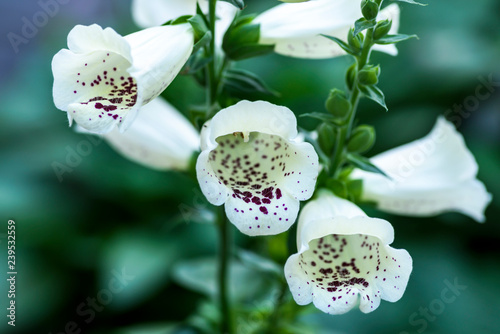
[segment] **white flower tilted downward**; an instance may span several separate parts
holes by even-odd
[[[384,171],[391,179],[379,175],[358,170],[353,172],[352,177],[363,180],[363,200],[376,202],[378,209],[391,213],[412,216],[430,216],[449,211],[457,211],[469,216],[479,222],[484,222],[484,210],[491,200],[491,196],[487,191],[483,183],[476,179],[478,166],[473,156],[466,146],[463,137],[450,122],[446,121],[443,117],[439,117],[433,129],[426,137],[390,150],[371,158],[371,162]]]
[[[132,16],[136,24],[143,28],[158,26],[170,20],[174,20],[180,16],[191,15],[195,15],[196,11],[197,3],[199,3],[201,9],[204,13],[208,14],[208,0],[133,0],[132,5]],[[221,46],[223,37],[226,31],[232,22],[238,9],[233,5],[224,1],[217,1],[216,6],[216,14],[217,18],[215,30],[215,41],[216,45]]]
[[[158,97],[142,108],[141,112],[131,126],[123,133],[116,129],[102,136],[114,149],[127,158],[133,161],[150,168],[160,170],[186,170],[194,153],[199,149],[199,135],[195,128],[191,125],[183,115],[161,97]]]
[[[156,97],[168,86],[178,73],[192,52],[194,37],[191,26],[187,24],[149,28],[123,37],[110,28],[103,29],[96,24],[89,26],[75,26],[68,35],[68,49],[61,50],[53,57],[52,68],[54,77],[53,96],[56,107],[67,112],[70,126],[73,120],[83,128],[96,133],[107,133],[118,125],[122,131],[127,128],[135,118],[139,109]]]
[[[360,6],[360,1],[350,0],[317,0],[300,3],[281,4],[268,10],[257,16],[253,22],[260,24],[260,44],[274,44],[276,53],[292,57],[317,59],[337,57],[346,53],[335,43],[319,34],[324,34],[346,40],[348,31],[356,20],[362,17]],[[398,32],[400,11],[398,5],[392,4],[381,10],[377,20],[388,19],[393,19],[390,35]],[[372,49],[394,55],[398,54],[395,45],[377,45]]]
[[[355,205],[347,200],[341,199],[326,191],[321,191],[318,198],[306,204],[300,214],[297,235],[298,253],[291,256],[285,264],[285,276],[295,301],[301,306],[312,302],[317,309],[329,314],[343,314],[359,305],[360,310],[365,313],[371,312],[379,306],[381,299],[394,302],[401,298],[406,288],[412,268],[412,259],[406,250],[389,247],[394,238],[394,231],[390,223],[384,220],[369,217]]]
[[[241,232],[250,235],[266,235],[277,234],[287,230],[295,221],[299,208],[299,201],[308,199],[312,196],[319,170],[318,157],[311,144],[293,141],[297,136],[297,125],[295,115],[288,108],[261,101],[252,102],[242,101],[235,105],[219,111],[208,124],[204,126],[201,136],[201,146],[202,152],[198,158],[196,169],[201,190],[211,204],[216,205],[225,204],[225,211],[228,218]]]

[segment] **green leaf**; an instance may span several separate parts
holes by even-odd
[[[193,16],[188,18],[187,21],[192,27],[194,31],[196,39],[201,39],[206,33],[209,30],[205,20],[203,16],[199,14]]]
[[[351,163],[356,167],[362,170],[369,172],[380,174],[388,178],[389,178],[383,171],[374,165],[369,161],[369,159],[357,154],[351,153],[347,155],[347,160]]]
[[[316,119],[333,124],[339,126],[341,126],[342,125],[337,122],[338,118],[330,114],[323,113],[319,112],[313,112],[311,113],[305,113],[300,115],[300,117],[308,117]]]
[[[232,4],[241,10],[243,10],[246,6],[243,0],[221,0]]]
[[[427,4],[420,3],[413,0],[394,0],[392,1],[402,2],[423,6],[427,6]]]
[[[354,55],[359,54],[351,48],[347,43],[336,37],[323,34],[320,35],[331,40],[336,43],[345,51],[349,54]]]
[[[390,44],[394,44],[413,38],[417,38],[418,40],[418,35],[412,35],[399,34],[395,35],[387,35],[376,40],[375,43],[385,45]]]
[[[366,29],[368,29],[374,27],[376,24],[376,20],[367,20],[364,18],[359,18],[355,23],[355,25],[353,35],[355,36],[359,33]]]
[[[194,44],[192,53],[194,54],[195,53],[203,47],[207,46],[210,42],[212,38],[212,33],[209,31],[208,31]]]
[[[274,95],[278,97],[279,93],[273,90],[259,77],[255,74],[251,72],[241,69],[231,69],[225,73],[223,80],[224,84],[226,88],[233,89],[239,92],[250,93],[262,93],[268,95]]]
[[[359,179],[355,180],[349,180],[347,183],[347,187],[349,195],[349,199],[354,202],[359,202],[361,198],[362,194],[363,186],[363,181]]]
[[[208,57],[203,53],[205,52],[196,52],[198,53],[192,55],[187,62],[185,66],[185,71],[184,69],[183,74],[192,74],[197,72],[202,69],[212,61],[213,57]]]
[[[374,101],[380,105],[387,111],[388,111],[388,109],[385,102],[385,97],[383,93],[378,87],[374,86],[361,86],[360,84],[359,88],[362,93],[368,98]]]

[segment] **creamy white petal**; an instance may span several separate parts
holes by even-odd
[[[293,140],[297,135],[296,118],[289,109],[261,101],[253,102],[243,101],[217,113],[211,121],[203,127],[201,145],[203,150],[197,161],[197,175],[202,191],[211,204],[218,205],[225,203],[226,213],[230,221],[242,232],[249,235],[266,235],[280,233],[287,230],[294,222],[297,216],[300,201],[312,197],[318,173],[318,157],[312,146],[307,143],[298,143]]]
[[[196,0],[133,0],[132,5],[132,16],[137,25],[144,28],[158,26],[170,20],[173,20],[181,16],[196,14]],[[216,5],[216,16],[217,18],[215,30],[215,40],[217,46],[221,47],[224,34],[233,20],[238,10],[236,7],[227,2],[222,1],[218,1]],[[208,12],[208,0],[202,0],[198,1],[201,9],[206,15]]]
[[[363,179],[363,199],[376,202],[380,209],[392,213],[415,216],[429,216],[448,211],[458,211],[470,216],[478,221],[484,221],[484,210],[491,200],[491,196],[480,181],[476,180],[478,168],[476,161],[466,146],[462,135],[458,133],[451,123],[440,117],[430,134],[423,138],[380,154],[370,160],[389,175],[391,180],[380,175],[357,170],[353,172],[352,178]]]
[[[337,44],[319,34],[325,34],[345,40],[349,28],[353,26],[354,22],[362,16],[359,2],[346,0],[339,1],[323,0],[319,0],[296,4],[283,4],[276,6],[256,17],[254,23],[261,24],[261,35],[260,44],[275,44],[275,52],[292,57],[317,59],[330,58],[346,54]],[[390,33],[396,33],[399,25],[399,8],[395,3],[383,9],[379,15],[378,19],[391,18],[395,21]],[[393,45],[384,46],[378,45],[373,49],[393,55],[397,54],[397,48]]]
[[[117,128],[104,136],[107,142],[116,150],[130,160],[154,169],[165,170],[173,169],[184,170],[188,168],[190,160],[193,154],[198,150],[199,140],[199,135],[194,127],[189,123],[185,117],[181,114],[172,106],[162,98],[158,97],[142,108],[141,112],[133,124],[122,134]]]
[[[412,268],[412,260],[407,251],[395,249],[389,246],[393,239],[394,234],[392,226],[385,220],[370,218],[352,204],[329,193],[321,193],[319,198],[308,203],[300,215],[298,228],[299,252],[290,257],[285,266],[285,275],[294,299],[298,304],[303,305],[313,302],[318,309],[328,314],[342,314],[359,305],[360,310],[365,313],[375,310],[379,305],[381,299],[393,302],[401,298],[405,290]],[[336,216],[326,218],[330,213]]]
[[[180,16],[191,15],[196,15],[196,6],[197,0],[132,0],[132,18],[137,25],[142,28],[147,28],[161,25],[170,20],[174,20]]]
[[[96,25],[75,27],[68,36],[68,50],[63,49],[54,56],[52,63],[54,79],[53,93],[55,105],[60,109],[67,112],[70,124],[74,120],[85,129],[97,133],[107,133],[119,125],[122,130],[126,129],[135,118],[140,107],[158,95],[175,77],[191,52],[194,38],[190,26],[186,25],[152,28],[125,37],[121,36],[109,28],[103,29]]]

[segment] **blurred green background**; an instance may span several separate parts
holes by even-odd
[[[136,30],[130,16],[130,1],[68,1],[60,6],[56,14],[15,53],[7,37],[9,31],[20,35],[24,17],[30,19],[41,10],[39,1],[0,1],[0,58],[0,333],[62,333],[66,332],[144,334],[169,333],[170,325],[185,320],[195,311],[210,317],[209,295],[213,293],[203,276],[212,267],[209,260],[189,265],[185,262],[211,258],[217,251],[216,234],[212,225],[204,223],[207,205],[194,182],[182,173],[151,171],[122,158],[104,143],[91,143],[89,152],[59,181],[52,167],[53,162],[65,163],[68,153],[91,141],[68,127],[65,113],[55,108],[52,101],[51,57],[60,49],[66,47],[66,36],[74,25],[98,23],[126,34]],[[377,311],[367,315],[357,311],[335,317],[313,312],[303,317],[302,321],[316,328],[315,333],[500,333],[500,228],[497,218],[500,214],[500,87],[496,87],[491,97],[481,102],[459,126],[480,167],[479,177],[494,196],[484,225],[458,214],[443,214],[430,220],[390,216],[364,206],[369,214],[390,220],[396,229],[394,247],[407,249],[413,257],[414,268],[405,296],[395,304],[383,302]],[[496,0],[428,0],[428,7],[402,5],[400,33],[417,33],[420,39],[401,43],[398,58],[376,53],[371,59],[382,66],[381,84],[390,110],[387,114],[374,103],[362,101],[359,120],[376,126],[378,139],[371,155],[427,134],[438,116],[461,104],[474,94],[483,77],[500,81],[500,3]],[[289,107],[298,114],[321,110],[330,87],[343,87],[343,75],[350,61],[346,56],[331,60],[310,61],[269,55],[261,58],[240,62],[238,66],[259,73],[281,96],[270,101]],[[8,218],[16,221],[17,261],[16,328],[7,327],[6,236]],[[178,77],[163,95],[185,113],[192,104],[203,102],[203,93],[189,77]],[[267,284],[256,279],[258,273],[240,265],[234,269],[236,295],[249,307],[256,306],[257,295]],[[451,304],[440,304],[441,294],[447,283],[456,281],[466,287]],[[263,241],[233,233],[238,244],[267,256]],[[123,272],[132,278],[119,293],[107,294],[112,278]],[[257,12],[279,2],[270,0],[248,0],[247,13]],[[106,300],[108,304],[92,314],[89,305],[93,297]],[[309,119],[299,117],[299,126],[311,131],[317,124]],[[426,307],[439,313],[426,318],[420,314]],[[183,280],[200,292],[194,292],[178,282]],[[242,322],[258,321],[258,315],[253,314]],[[188,224],[182,217],[188,215]]]

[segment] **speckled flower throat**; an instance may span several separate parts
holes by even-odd
[[[211,151],[210,156],[210,163],[218,180],[231,189],[233,198],[241,200],[241,206],[233,209],[237,213],[245,214],[245,210],[255,213],[255,221],[258,222],[261,216],[271,215],[278,216],[279,221],[288,221],[288,205],[282,202],[283,194],[278,181],[296,173],[287,167],[287,163],[291,158],[292,151],[289,144],[279,136],[253,132],[249,134],[248,138],[244,138],[244,134],[237,133],[217,138],[218,148]],[[268,224],[264,225],[256,224],[254,228],[271,228]]]
[[[119,55],[112,52],[97,51],[83,57],[81,66],[74,75],[77,86],[72,93],[78,96],[79,102],[71,104],[69,111],[71,116],[80,124],[87,127],[91,127],[93,122],[106,122],[106,118],[110,123],[118,121],[120,124],[127,111],[135,105],[137,98],[137,85],[134,79],[128,74],[127,69],[132,65],[126,59]]]
[[[329,292],[329,298],[332,303],[326,307],[333,307],[333,302],[342,303],[347,306],[357,302],[359,293],[364,309],[374,309],[378,307],[381,297],[381,287],[386,290],[391,289],[399,290],[405,288],[407,279],[403,279],[399,284],[401,267],[396,258],[389,255],[376,237],[359,234],[353,235],[338,235],[334,234],[310,241],[310,249],[300,255],[300,267],[309,280],[305,283],[313,285],[312,294],[320,290],[324,293]],[[393,286],[387,287],[386,280],[392,281]]]

